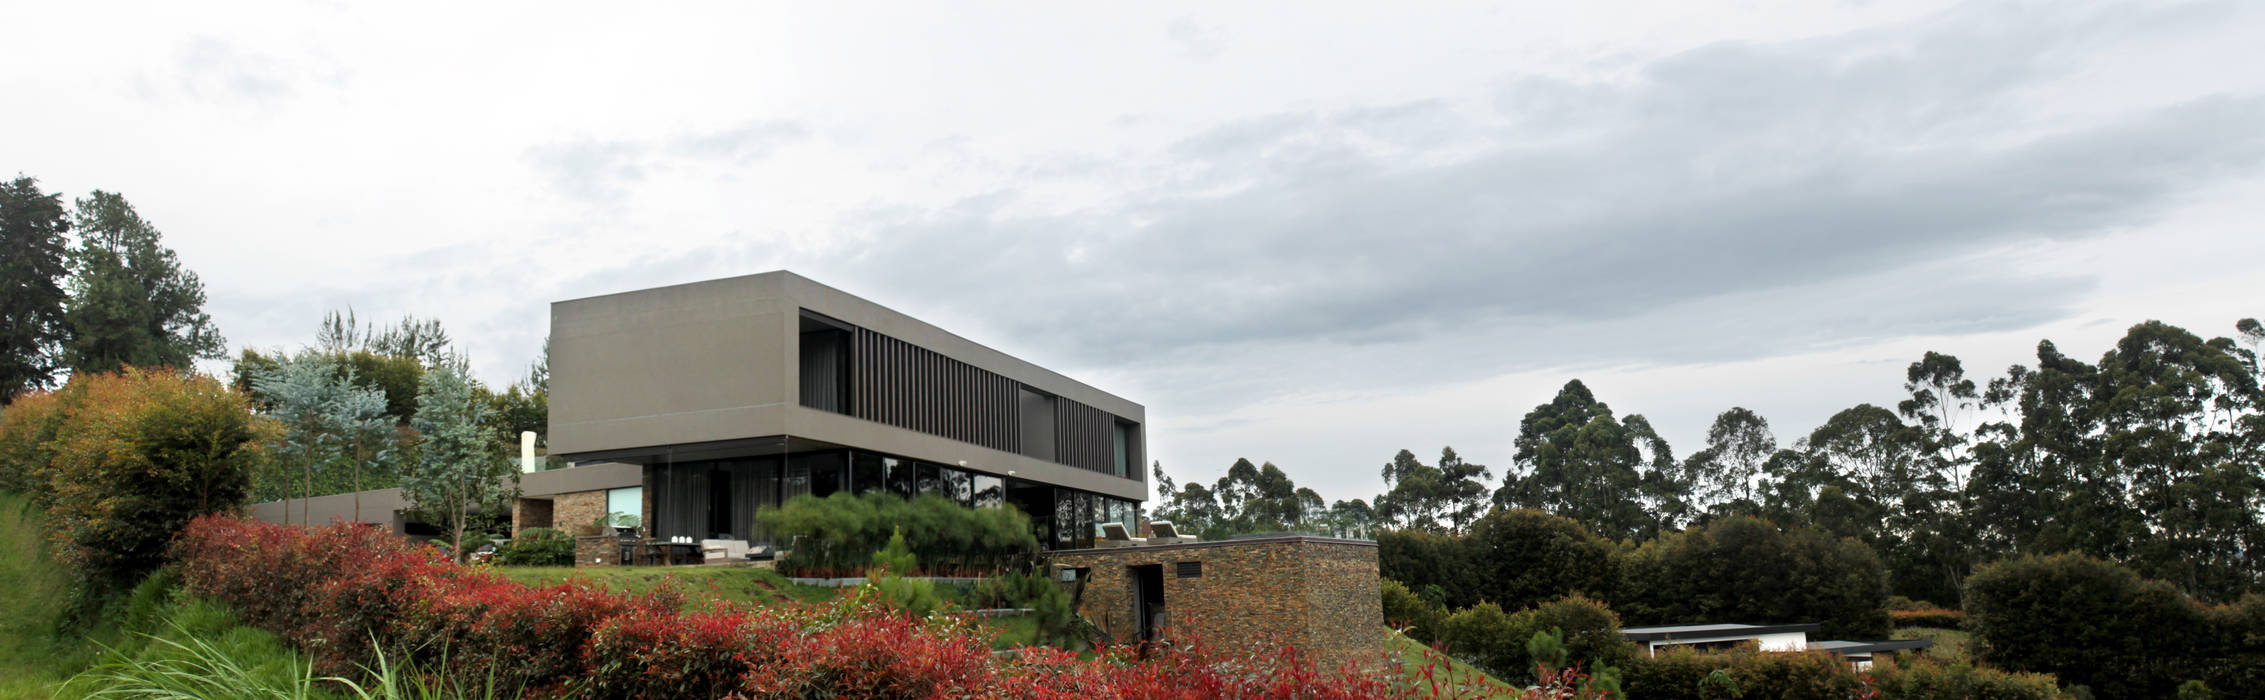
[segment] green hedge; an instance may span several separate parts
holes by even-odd
[[[1419,591],[1434,585],[1445,595],[1438,602],[1451,608],[1465,608],[1487,600],[1510,609],[1521,609],[1571,593],[1610,599],[1617,582],[1616,562],[1620,547],[1591,533],[1576,520],[1536,510],[1512,509],[1494,511],[1471,526],[1469,533],[1461,536],[1409,531],[1388,531],[1377,534],[1380,573]]]
[[[1537,633],[1555,630],[1561,634],[1567,659],[1593,672],[1606,667],[1616,667],[1633,657],[1637,647],[1621,635],[1618,617],[1601,602],[1579,596],[1567,596],[1515,613],[1507,613],[1489,601],[1449,614],[1440,625],[1438,645],[1460,660],[1482,668],[1500,680],[1515,683],[1533,683],[1536,658],[1531,655],[1527,643]]]
[[[887,546],[890,538],[900,528],[924,575],[978,575],[1024,564],[1039,552],[1039,543],[1030,530],[1029,517],[1011,506],[971,508],[932,494],[909,499],[877,491],[855,496],[840,491],[825,498],[798,496],[779,508],[757,513],[759,521],[771,531],[787,554],[778,561],[779,571],[791,576],[862,576],[871,565],[873,554]]]
[[[1939,609],[1922,609],[1920,610],[1890,610],[1889,617],[1892,625],[1897,628],[1908,627],[1940,628],[1945,629],[1960,629],[1966,620],[1965,612],[1959,610]]]
[[[1633,624],[1726,623],[1820,623],[1823,639],[1884,639],[1889,635],[1887,571],[1876,554],[1860,542],[1811,528],[1783,528],[1763,519],[1739,516],[1649,541],[1622,558],[1623,583],[1613,605]]]
[[[517,536],[496,551],[495,558],[497,564],[509,566],[574,566],[575,539],[563,531],[547,528],[527,528],[520,531]]]
[[[1701,685],[1710,674],[1721,670],[1740,691],[1739,697],[1781,700],[1845,700],[1866,689],[1877,691],[1879,700],[1918,700],[1944,698],[1972,698],[1976,700],[2044,700],[2066,697],[2049,675],[2004,672],[1965,664],[1942,664],[1922,659],[1899,660],[1882,657],[1868,671],[1858,672],[1843,658],[1820,652],[1759,652],[1750,646],[1723,653],[1703,654],[1687,649],[1665,650],[1656,657],[1632,659],[1620,666],[1623,686],[1630,700],[1702,700]]]
[[[2119,565],[2082,555],[2068,554],[2046,557],[2028,556],[1982,566],[1967,580],[1964,601],[1979,660],[1998,667],[2057,674],[2065,683],[2087,685],[2100,697],[2170,697],[2185,681],[2200,680],[2221,691],[2255,692],[2265,684],[2265,599],[2252,595],[2232,605],[2205,606],[2185,596],[2169,584],[2146,579]]]

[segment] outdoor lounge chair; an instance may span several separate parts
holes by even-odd
[[[1109,522],[1101,525],[1103,538],[1096,542],[1096,548],[1110,548],[1134,546],[1145,543],[1146,539],[1131,537],[1123,523]]]
[[[1159,544],[1168,543],[1190,543],[1199,541],[1198,537],[1191,535],[1182,535],[1177,532],[1174,524],[1169,521],[1150,521],[1150,527],[1153,537],[1149,538]]]
[[[732,561],[742,559],[747,551],[749,543],[745,540],[733,539],[706,539],[699,542],[702,546],[703,558],[705,562]]]

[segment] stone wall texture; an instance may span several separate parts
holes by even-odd
[[[576,538],[575,563],[576,567],[620,565],[620,539],[607,534],[606,536],[588,536]]]
[[[1135,612],[1136,566],[1161,566],[1166,639],[1199,639],[1212,649],[1289,644],[1323,665],[1379,663],[1385,637],[1381,608],[1376,546],[1373,542],[1312,537],[1285,537],[1264,539],[1054,552],[1056,565],[1082,570],[1079,611],[1108,635],[1119,640],[1137,639],[1139,627]],[[1201,562],[1201,576],[1180,577],[1180,562]]]
[[[580,534],[582,527],[594,523],[601,517],[607,514],[607,492],[603,490],[565,493],[555,496],[552,502],[552,520],[557,528],[572,534]]]
[[[512,536],[516,537],[519,531],[529,528],[553,528],[553,501],[548,499],[520,498],[515,500],[512,509]]]

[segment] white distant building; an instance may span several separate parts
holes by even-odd
[[[1928,640],[1857,641],[1828,640],[1811,642],[1808,635],[1819,630],[1820,624],[1753,625],[1743,624],[1700,624],[1627,627],[1622,629],[1623,637],[1643,645],[1647,655],[1655,657],[1663,648],[1686,647],[1701,651],[1720,651],[1753,641],[1764,652],[1824,651],[1841,656],[1860,670],[1870,667],[1875,653],[1926,648],[1933,644]]]
[[[1621,630],[1625,638],[1644,645],[1648,656],[1656,656],[1662,648],[1689,647],[1702,651],[1713,651],[1727,649],[1749,641],[1757,642],[1763,651],[1802,651],[1808,648],[1808,635],[1821,629],[1819,623],[1803,624],[1755,625],[1741,624],[1704,624],[1627,627]]]

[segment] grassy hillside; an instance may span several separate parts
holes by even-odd
[[[1386,652],[1400,661],[1402,678],[1421,693],[1435,682],[1444,687],[1457,688],[1473,685],[1482,686],[1514,697],[1519,691],[1507,684],[1494,679],[1483,671],[1432,649],[1423,643],[1391,630],[1386,643]]]
[[[0,491],[0,590],[6,593],[0,596],[0,698],[46,698],[50,684],[92,662],[96,648],[67,634],[59,634],[62,613],[68,604],[73,583],[67,571],[56,562],[47,546],[44,516],[25,496]]]
[[[252,695],[255,689],[288,687],[306,672],[297,655],[272,633],[239,625],[227,610],[213,604],[180,598],[174,578],[163,572],[142,583],[132,593],[110,602],[85,620],[64,621],[64,613],[72,601],[74,580],[48,549],[44,515],[19,494],[0,492],[0,592],[0,686],[0,700],[84,697],[106,685],[92,676],[67,686],[65,682],[91,667],[96,675],[129,676],[174,670],[178,678],[196,677],[225,681],[226,688],[189,689],[188,696],[211,696],[215,693]],[[195,663],[225,658],[230,669],[205,668]],[[310,687],[302,697],[330,697]]]

